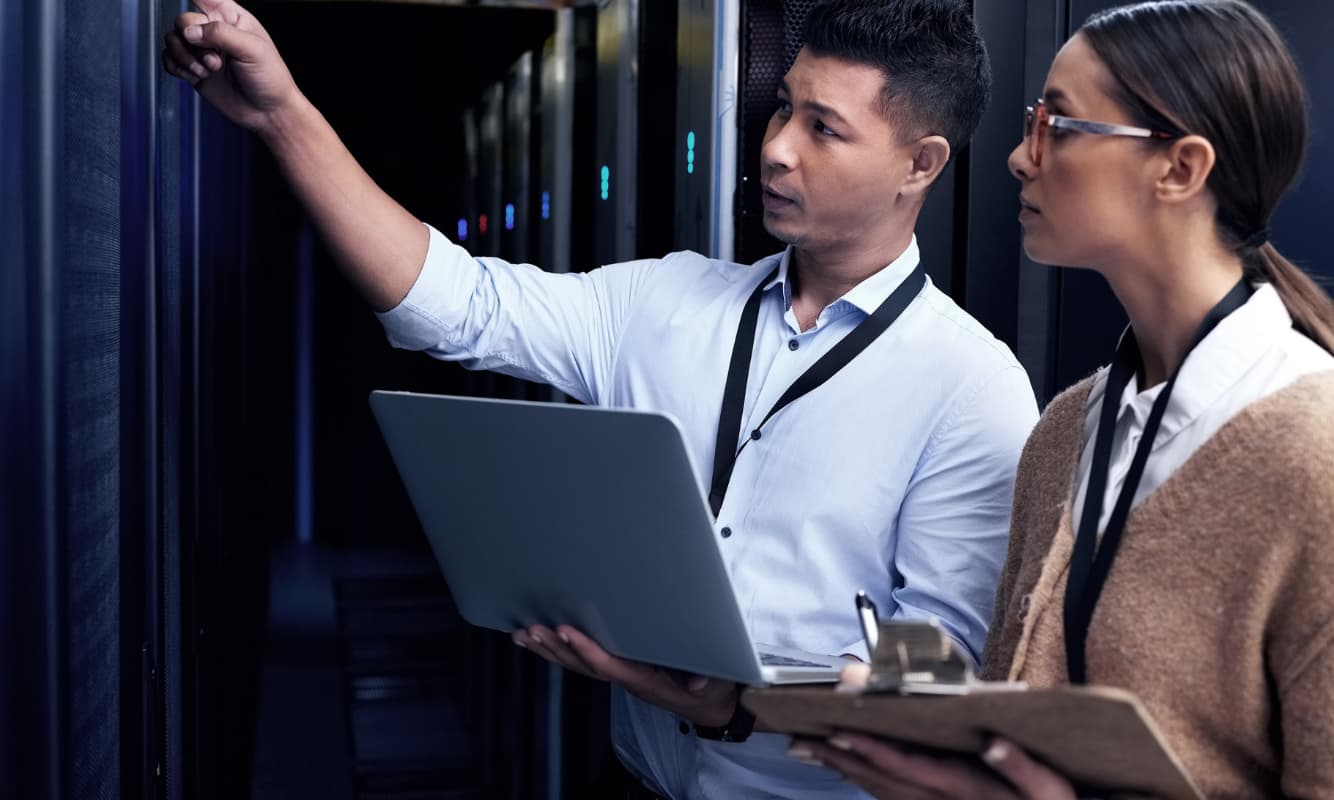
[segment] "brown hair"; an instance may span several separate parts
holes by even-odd
[[[1115,77],[1114,92],[1121,104],[1146,127],[1200,135],[1210,141],[1218,156],[1207,183],[1218,204],[1217,221],[1221,236],[1241,254],[1247,278],[1272,283],[1292,316],[1295,328],[1334,354],[1334,303],[1320,286],[1267,242],[1269,221],[1279,201],[1301,171],[1308,136],[1307,97],[1296,63],[1282,38],[1265,17],[1242,0],[1153,0],[1093,14],[1080,31]]]

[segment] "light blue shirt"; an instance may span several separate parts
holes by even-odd
[[[885,618],[935,618],[976,657],[983,646],[1007,539],[1015,466],[1038,412],[1028,377],[1008,349],[929,282],[895,323],[828,382],[779,411],[739,457],[715,527],[732,530],[720,543],[740,607],[755,641],[818,652],[867,656],[853,602],[855,590],[865,589]],[[741,311],[755,285],[779,265],[761,303],[741,430],[744,438],[796,378],[873,311],[909,274],[920,258],[915,239],[902,256],[822,310],[815,325],[803,334],[792,310],[788,251],[745,266],[686,252],[574,274],[555,274],[490,258],[474,258],[432,228],[423,272],[400,305],[380,316],[393,345],[552,385],[585,403],[668,412],[682,424],[703,491],[707,491],[724,384]],[[612,736],[619,758],[658,792],[674,798],[863,797],[834,773],[786,758],[787,737],[759,733],[743,744],[713,742],[680,732],[678,718],[621,691],[613,691]]]

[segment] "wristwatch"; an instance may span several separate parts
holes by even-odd
[[[741,692],[745,690],[739,687],[733,716],[723,726],[704,726],[696,724],[694,728],[697,737],[712,740],[738,743],[746,741],[753,731],[756,719],[741,703]]]

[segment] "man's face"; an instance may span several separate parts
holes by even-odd
[[[869,244],[902,227],[903,208],[896,208],[899,189],[911,168],[913,147],[877,108],[885,78],[877,68],[833,57],[817,55],[803,48],[779,88],[780,106],[769,122],[761,154],[765,228],[778,239],[806,250],[839,249]]]

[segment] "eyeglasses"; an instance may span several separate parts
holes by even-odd
[[[1025,108],[1024,139],[1028,144],[1030,158],[1035,166],[1040,166],[1049,128],[1053,128],[1097,135],[1120,136],[1166,140],[1179,138],[1180,134],[1157,131],[1145,128],[1073,118],[1049,113],[1044,100],[1038,99],[1035,106]]]

